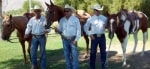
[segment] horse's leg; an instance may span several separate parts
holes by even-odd
[[[142,57],[144,55],[145,45],[148,38],[148,34],[147,31],[145,32],[143,32],[143,47],[141,55]]]
[[[128,38],[129,31],[129,27],[131,23],[127,20],[124,24],[124,29],[126,32],[126,34],[125,39],[124,37],[122,44],[121,42],[122,46],[123,56],[123,65],[121,66],[125,66],[126,64],[126,49]]]
[[[86,54],[82,57],[87,58],[88,57],[89,51],[89,40],[88,35],[85,34],[87,33],[83,33],[84,38],[86,42]]]
[[[25,45],[25,41],[20,39],[19,40],[19,41],[21,44],[24,57],[24,64],[26,64],[26,54]]]
[[[30,54],[31,46],[31,40],[29,40],[28,43],[28,51],[30,59],[30,63],[31,61],[31,52]]]
[[[127,65],[126,64],[126,48],[128,39],[128,35],[126,35],[126,36],[121,44],[122,45],[123,57],[122,59],[123,61],[122,67],[123,66]]]
[[[134,35],[134,42],[135,42],[133,50],[133,55],[135,55],[135,53],[138,41],[137,34],[137,33],[132,34]]]

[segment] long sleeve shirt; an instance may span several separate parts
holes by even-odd
[[[61,18],[59,22],[59,26],[58,29],[60,33],[61,31],[61,35],[72,37],[70,36],[76,36],[75,41],[78,41],[81,36],[81,28],[80,23],[78,18],[72,15],[72,17],[71,15],[69,19],[66,19],[66,17]]]
[[[45,29],[45,25],[47,24],[46,19],[44,16],[41,16],[40,19],[36,19],[36,17],[32,17],[29,21],[27,25],[27,27],[25,31],[25,33],[27,36],[30,32],[35,35],[40,35],[45,34],[45,30],[46,31],[50,32],[50,29]]]
[[[107,24],[107,18],[105,16],[101,15],[98,16],[94,15],[93,16],[89,18],[84,26],[84,30],[86,33],[86,34],[90,36],[90,35],[97,34],[104,34],[105,30],[106,22]],[[88,29],[91,28],[91,30]]]

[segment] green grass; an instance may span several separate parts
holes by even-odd
[[[30,69],[31,65],[29,62],[28,52],[27,55],[28,59],[27,64],[23,64],[23,55],[21,45],[20,45],[16,36],[14,32],[11,37],[11,38],[14,43],[8,43],[10,42],[0,40],[0,69]],[[49,35],[47,41],[46,50],[47,54],[47,58],[48,62],[47,60],[48,67],[46,68],[51,69],[65,69],[65,62],[63,54],[62,42],[60,36],[57,34],[53,34],[53,33]],[[122,62],[120,62],[110,61],[110,63],[108,69],[124,69],[124,67],[121,67]],[[82,36],[78,43],[79,47],[78,47],[80,52],[86,51],[85,50],[85,42],[83,38]],[[86,61],[80,61],[80,69],[89,69],[89,60],[84,60]],[[118,40],[115,35],[115,39],[114,37],[113,42],[114,46],[116,44],[120,44]],[[141,30],[139,34],[138,33],[139,41],[140,41],[144,40],[142,39],[142,35]],[[132,35],[131,35],[128,42],[130,43],[133,42],[133,38]],[[100,68],[100,62],[96,62],[97,65],[96,65],[98,69]],[[107,37],[106,40],[107,38],[107,45],[109,41],[109,40]],[[106,37],[108,36],[107,32],[106,34]],[[26,50],[27,48],[29,46],[26,46]]]

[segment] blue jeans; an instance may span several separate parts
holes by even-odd
[[[72,44],[72,41],[65,39],[62,38],[63,42],[64,54],[66,62],[67,69],[79,69],[79,63],[78,56],[78,52],[77,45]]]
[[[101,57],[100,55],[101,59],[101,65],[102,69],[106,69],[106,41],[104,33],[103,35],[102,33],[101,37],[97,37],[96,35],[92,35],[96,38],[93,40],[91,40],[91,46],[90,59],[90,69],[95,69],[95,63],[97,50],[98,43],[99,45],[100,51]]]
[[[46,69],[46,52],[45,48],[46,44],[46,37],[44,35],[38,38],[34,37],[35,36],[32,37],[31,48],[31,61],[33,66],[38,66],[37,58],[37,54],[38,46],[40,46],[40,63],[41,69]]]

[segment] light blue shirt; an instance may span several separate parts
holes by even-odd
[[[86,33],[86,34],[90,36],[90,35],[97,34],[104,34],[105,30],[105,27],[107,22],[107,18],[105,16],[101,15],[98,16],[94,15],[93,16],[89,18],[84,26],[84,30]],[[91,30],[88,29],[91,27]]]
[[[80,23],[78,18],[72,15],[71,17],[70,15],[70,17],[67,21],[66,17],[61,18],[59,23],[59,27],[58,28],[59,32],[62,32],[61,36],[62,35],[70,37],[75,36],[76,36],[75,41],[78,41],[81,36],[81,28]]]
[[[27,27],[25,31],[25,33],[27,36],[30,32],[35,35],[40,35],[45,34],[45,30],[49,32],[50,32],[50,29],[45,29],[45,25],[47,24],[46,19],[44,16],[41,16],[40,19],[36,19],[36,17],[32,17],[29,21],[27,25]]]

